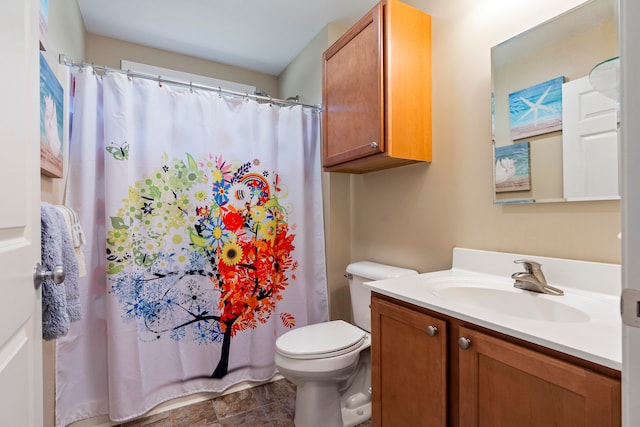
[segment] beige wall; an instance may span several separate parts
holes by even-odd
[[[448,268],[451,264],[451,251],[454,246],[615,263],[620,262],[620,209],[618,201],[584,202],[502,206],[493,204],[490,104],[490,47],[580,3],[580,0],[521,0],[517,2],[498,0],[442,2],[431,0],[412,0],[411,4],[433,15],[433,162],[351,177],[352,213],[351,260],[368,259],[415,268],[422,272]]]
[[[298,95],[301,103],[313,105],[322,103],[322,52],[328,47],[328,28],[326,25],[312,40],[298,56],[282,71],[278,78],[280,89],[279,98],[284,99]]]
[[[86,61],[99,65],[105,65],[112,68],[120,69],[120,61],[124,59],[136,62],[219,79],[255,86],[255,87],[275,96],[279,93],[277,76],[243,69],[221,63],[217,63],[193,57],[122,41],[89,33],[86,39]]]
[[[349,175],[323,173],[323,196],[328,290],[330,315],[331,319],[341,319],[350,320],[351,314],[349,291],[345,284],[344,273],[351,256],[349,238],[351,234],[350,209],[350,179]],[[338,24],[329,24],[319,32],[305,48],[283,71],[278,78],[281,90],[280,97],[286,97],[298,94],[302,103],[313,105],[322,104],[322,53],[342,35],[349,28]]]
[[[348,27],[338,24],[331,23],[324,27],[312,40],[282,72],[278,78],[280,89],[279,97],[285,99],[291,96],[299,95],[301,102],[310,105],[322,104],[322,53],[346,31]]]
[[[348,285],[343,276],[346,265],[350,262],[367,259],[416,269],[421,272],[450,268],[453,247],[461,247],[615,263],[620,263],[620,203],[616,201],[560,203],[504,206],[493,204],[491,125],[490,112],[491,76],[490,47],[579,4],[583,0],[483,0],[460,0],[445,2],[433,0],[407,0],[409,4],[431,14],[433,19],[433,162],[360,175],[325,174],[324,197],[326,215],[327,257],[331,318],[350,318]]]
[[[66,95],[68,91],[69,73],[67,67],[59,64],[59,54],[64,54],[81,59],[83,58],[85,47],[84,26],[77,3],[64,0],[49,0],[48,35],[46,45],[46,51],[42,52],[52,70],[62,85]],[[42,199],[51,203],[61,203],[63,196],[65,178],[59,179],[42,176],[41,183]],[[64,117],[63,141],[68,141],[67,117]],[[65,156],[64,171],[66,176],[66,161],[68,150],[68,144],[65,144],[64,149]],[[65,112],[68,106],[65,98]]]

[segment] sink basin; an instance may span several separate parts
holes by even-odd
[[[481,278],[458,278],[428,279],[422,283],[429,288],[431,293],[447,301],[467,307],[486,310],[508,316],[541,321],[576,323],[588,322],[590,318],[587,313],[568,304],[571,297],[563,296],[551,296],[513,288],[512,283],[508,280],[497,282]]]

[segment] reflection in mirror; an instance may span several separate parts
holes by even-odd
[[[589,0],[578,7],[518,35],[492,48],[492,95],[495,204],[619,199],[618,168],[618,103],[615,94],[611,97],[611,91],[617,89],[617,81],[611,82],[606,79],[617,79],[618,48],[615,0]],[[592,82],[598,81],[597,87],[607,87],[606,94],[595,90],[590,81],[590,72]]]

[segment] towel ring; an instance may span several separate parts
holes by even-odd
[[[42,266],[39,262],[35,264],[33,278],[35,288],[37,289],[46,279],[52,279],[55,284],[60,284],[64,281],[65,277],[64,267],[60,265],[55,266],[52,271],[48,271],[42,267]]]

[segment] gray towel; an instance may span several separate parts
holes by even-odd
[[[55,284],[52,279],[45,279],[42,285],[43,338],[47,340],[54,339],[65,335],[68,331],[70,321],[78,320],[83,316],[80,304],[78,287],[79,277],[78,266],[71,237],[67,229],[64,217],[52,204],[42,203],[41,208],[41,215],[42,237],[41,243],[43,268],[50,271],[57,265],[63,265],[65,272],[65,280],[60,284]]]

